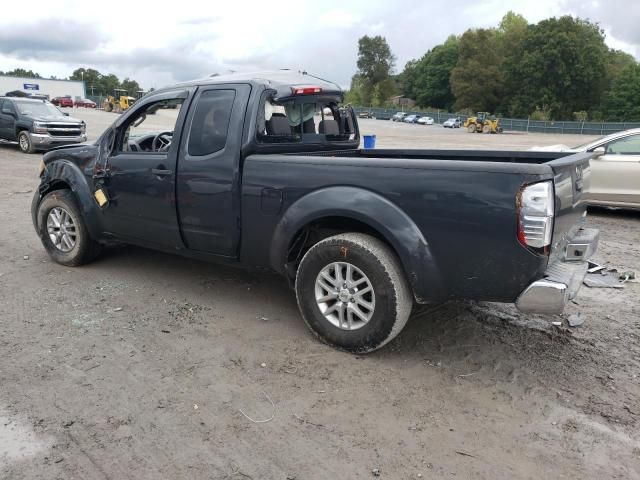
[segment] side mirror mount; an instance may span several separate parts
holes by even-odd
[[[604,146],[599,146],[592,151],[596,156],[597,157],[604,155],[606,152],[606,150]]]
[[[69,116],[69,113],[67,112],[63,112],[63,115],[67,117]]]

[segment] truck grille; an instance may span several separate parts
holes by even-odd
[[[47,130],[51,136],[64,137],[75,137],[81,135],[81,126],[78,124],[47,124]]]

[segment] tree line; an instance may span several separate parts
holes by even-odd
[[[459,36],[451,36],[418,59],[410,60],[399,74],[393,74],[395,58],[384,36],[363,37],[359,40],[358,69],[352,80],[347,100],[355,105],[368,106],[389,106],[390,96],[399,95],[412,98],[421,109],[439,109],[464,113],[486,111],[507,117],[551,120],[640,121],[640,65],[632,55],[606,47],[604,32],[597,23],[569,16],[543,20],[536,24],[530,24],[520,15],[508,11],[496,28],[470,29]]]
[[[100,96],[113,95],[116,89],[125,89],[129,95],[136,97],[138,92],[142,90],[137,81],[127,78],[120,80],[115,74],[104,74],[92,68],[78,68],[73,71],[71,76],[62,80],[68,80],[85,81],[87,95]],[[27,70],[20,68],[13,69],[15,70],[4,72],[0,71],[0,75],[23,77],[27,78],[40,79],[44,78],[38,73],[31,70]],[[57,80],[57,77],[52,76],[48,78]]]

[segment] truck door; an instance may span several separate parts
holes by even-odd
[[[634,203],[640,203],[640,134],[627,136],[610,142],[604,146],[605,154],[591,160],[591,198],[605,202]]]
[[[231,257],[237,256],[240,233],[239,227],[241,174],[240,169],[240,152],[244,119],[251,88],[248,84],[226,84],[202,87],[198,91],[186,121],[187,130],[182,137],[179,156],[176,193],[177,197],[179,221],[183,240],[189,249]]]
[[[175,197],[176,161],[189,98],[193,89],[180,89],[175,91],[163,92],[150,97],[121,119],[115,128],[113,144],[100,173],[95,176],[95,188],[103,188],[107,191],[108,203],[103,208],[105,230],[119,238],[165,248],[181,248],[182,243],[178,226]]]
[[[6,140],[16,140],[15,129],[16,112],[14,108],[12,102],[8,100],[0,99],[0,138]]]

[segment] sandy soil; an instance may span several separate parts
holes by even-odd
[[[417,310],[401,335],[384,350],[368,356],[345,355],[315,341],[300,320],[292,293],[278,276],[211,265],[135,248],[117,248],[89,266],[71,269],[50,262],[30,225],[29,207],[40,155],[21,155],[15,146],[0,145],[0,321],[0,479],[241,479],[416,478],[532,479],[545,478],[640,479],[640,284],[630,283],[622,290],[584,288],[566,315],[580,313],[586,320],[581,327],[569,328],[563,319],[521,315],[510,305],[465,303],[449,304]],[[378,146],[466,148],[527,148],[535,144],[580,143],[585,137],[514,134],[491,136],[365,119],[362,132],[378,134]],[[588,223],[601,229],[602,239],[596,259],[620,270],[640,271],[640,214],[593,209]],[[94,138],[116,115],[79,111]]]

